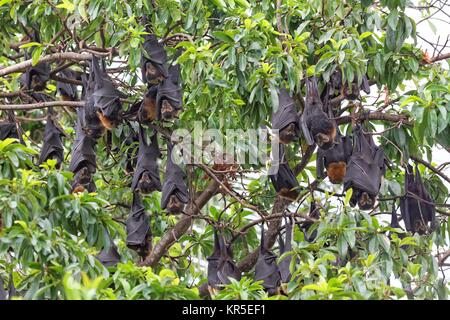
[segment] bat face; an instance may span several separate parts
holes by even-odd
[[[148,93],[147,93],[144,97],[143,101],[139,109],[138,114],[138,118],[140,122],[151,121],[153,121],[157,119],[157,114],[156,97],[155,95]]]
[[[184,203],[181,202],[176,195],[172,194],[169,198],[169,201],[166,207],[167,212],[171,213],[172,214],[178,214],[182,212],[184,208]]]
[[[311,129],[315,142],[321,150],[327,150],[331,148],[335,145],[336,129],[333,123],[326,118],[319,119],[315,118],[318,121],[312,124]]]
[[[327,169],[327,174],[331,183],[336,184],[340,184],[343,182],[346,172],[346,162],[344,161],[340,161],[338,162],[331,163],[327,166],[326,171]]]
[[[317,78],[314,77],[310,79],[307,79],[306,84],[307,86],[305,103],[305,108],[301,117],[301,126],[306,142],[310,145],[317,144],[320,149],[327,150],[334,146],[336,135],[336,125],[323,110],[323,105],[318,91]]]
[[[37,74],[33,74],[31,78],[31,89],[35,91],[41,91],[45,89],[46,85],[46,81],[44,81],[43,77]]]
[[[167,99],[163,99],[161,105],[161,115],[163,120],[169,120],[178,117],[180,110],[175,109],[172,105]]]
[[[297,127],[294,123],[290,123],[289,125],[280,131],[279,136],[280,142],[284,144],[288,144],[296,140],[298,140],[299,136],[298,135],[298,131]]]
[[[160,71],[159,69],[155,67],[153,63],[151,61],[147,61],[145,65],[145,74],[147,81],[148,84],[153,85],[157,84],[161,82],[164,80],[164,76]]]
[[[148,194],[156,190],[157,190],[155,183],[148,173],[148,171],[144,171],[142,174],[137,186],[137,190],[144,194]]]
[[[361,210],[369,210],[373,209],[374,205],[375,205],[376,197],[372,195],[370,195],[366,192],[362,192],[358,201],[358,205]]]

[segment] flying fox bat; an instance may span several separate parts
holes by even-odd
[[[342,80],[342,74],[341,70],[337,69],[331,75],[329,84],[327,87],[326,94],[331,98],[335,97],[339,95],[343,95],[346,99],[353,100],[360,98],[360,90],[364,91],[366,94],[370,94],[370,84],[366,75],[362,75],[362,81],[359,86],[355,78],[352,83],[350,89]],[[335,93],[336,89],[338,92],[337,94]]]
[[[116,266],[120,261],[121,258],[118,252],[117,247],[109,235],[109,248],[104,247],[100,253],[98,254],[97,259],[106,267]]]
[[[324,112],[324,108],[319,94],[317,81],[317,77],[314,77],[306,79],[306,92],[305,107],[303,113],[300,118],[300,124],[303,134],[308,145],[314,145],[315,142],[321,149],[326,150],[331,148],[335,144],[336,130],[335,122],[330,119],[328,115]]]
[[[299,185],[297,180],[294,174],[290,168],[288,163],[285,158],[285,148],[283,144],[279,144],[279,152],[280,152],[278,169],[275,174],[269,175],[272,183],[277,193],[282,196],[288,198],[293,201],[297,199],[298,194],[298,190]]]
[[[133,191],[139,191],[144,194],[150,193],[156,190],[161,191],[161,185],[157,160],[160,155],[160,151],[158,145],[156,132],[153,132],[151,139],[151,145],[147,144],[143,127],[140,124],[139,129],[139,147],[137,165],[136,169],[134,173],[131,188]]]
[[[95,85],[94,74],[91,72],[89,75],[89,79],[84,73],[82,76],[83,88],[82,93],[82,97],[85,101],[84,112],[83,128],[82,128],[86,135],[95,140],[97,140],[105,133],[105,128],[98,116],[93,94]]]
[[[164,79],[160,85],[158,86],[156,100],[156,105],[158,112],[158,120],[167,120],[178,117],[179,113],[182,109],[182,102],[183,95],[180,80],[180,65],[171,65],[169,68],[169,73],[168,77]]]
[[[59,169],[64,159],[64,150],[61,137],[65,135],[63,129],[56,124],[52,116],[52,112],[49,110],[47,117],[47,121],[44,134],[44,141],[40,155],[39,159],[38,164],[45,162],[49,159],[57,159],[56,168]]]
[[[158,112],[156,102],[158,87],[159,86],[151,86],[145,95],[139,108],[138,115],[138,119],[140,123],[144,123],[150,121],[150,122],[156,120],[158,117]]]
[[[78,99],[77,86],[73,84],[66,83],[66,82],[57,81],[56,86],[57,84],[57,90],[61,96],[62,101],[75,101]],[[63,69],[59,74],[60,77],[68,79],[76,79],[76,76],[77,77],[75,72],[69,69]]]
[[[276,112],[272,116],[272,129],[276,129],[279,130],[279,136],[280,142],[284,144],[288,144],[298,139],[300,130],[299,125],[299,121],[296,108],[294,99],[291,97],[285,88],[280,89],[278,94],[279,106]]]
[[[4,140],[8,138],[14,138],[19,139],[19,134],[18,136],[17,128],[15,123],[7,122],[0,122],[0,140]]]
[[[46,84],[49,79],[50,75],[50,64],[47,62],[39,62],[39,63],[26,70],[24,74],[23,81],[26,90],[41,91],[46,88]],[[40,38],[38,32],[34,31],[32,42],[40,42]],[[24,56],[26,60],[31,59],[29,51],[25,51]]]
[[[330,182],[334,184],[338,184],[342,183],[346,173],[346,166],[349,159],[352,153],[352,142],[350,136],[342,136],[338,129],[337,131],[336,141],[337,143],[331,148],[326,150],[318,149],[317,155],[316,166],[316,170],[317,178],[322,179],[328,176]],[[324,169],[324,165],[326,169],[326,174],[325,176]]]
[[[165,50],[163,45],[159,43],[157,37],[153,34],[145,36],[145,41],[143,45],[143,52],[141,58],[141,62],[142,76],[143,82],[148,84],[153,85],[160,83],[164,79],[168,77],[167,62],[167,54]]]
[[[151,241],[151,236],[150,221],[149,217],[146,213],[139,193],[135,192],[133,195],[133,201],[130,214],[129,215],[126,224],[127,236],[126,243],[129,248],[134,250],[138,252],[141,257],[145,257],[147,253],[150,249]]]
[[[344,178],[344,192],[352,187],[353,193],[350,201],[350,205],[355,206],[357,202],[360,210],[369,210],[373,208],[381,185],[382,179],[385,173],[385,155],[383,149],[375,145],[371,134],[364,134],[361,126],[356,126],[353,132],[353,152],[348,163],[346,175]]]
[[[87,135],[86,134],[83,129],[84,119],[85,115],[84,112],[84,108],[77,108],[77,120],[76,135],[74,143],[71,161],[69,168],[69,170],[75,173],[71,191],[72,193],[84,191],[86,189],[90,192],[95,192],[95,185],[92,179],[96,169],[96,156],[94,148],[95,146],[95,140]]]
[[[182,169],[177,165],[173,162],[172,155],[173,146],[172,143],[168,142],[167,147],[168,148],[166,169],[165,178],[162,188],[161,208],[168,210],[166,211],[173,214],[177,214],[183,212],[184,206],[190,199],[187,187],[184,181],[186,176]]]
[[[218,235],[216,231],[214,231],[214,250],[211,256],[207,257],[208,265],[208,284],[211,288],[216,289],[223,285],[231,283],[231,279],[241,280],[241,271],[237,267],[234,261],[233,262],[231,247],[226,244],[222,234]]]
[[[292,251],[292,244],[293,222],[290,218],[285,224],[285,240],[284,242],[280,233],[278,238],[280,249],[280,256],[287,252]],[[281,283],[286,283],[290,281],[291,277],[290,267],[292,256],[287,256],[283,260],[279,262],[279,267],[281,278]]]
[[[139,134],[137,133],[132,129],[130,130],[132,130],[125,140],[125,145],[127,146],[126,157],[125,169],[126,173],[130,174],[133,173],[137,162],[136,157],[137,159],[137,145],[135,146],[136,143],[139,142]]]
[[[275,295],[281,283],[281,276],[279,268],[276,262],[277,257],[273,252],[267,249],[265,244],[264,237],[264,227],[262,223],[261,230],[261,241],[259,254],[257,262],[255,266],[255,281],[263,280],[262,286],[266,289],[269,295]]]
[[[422,235],[435,228],[435,203],[426,189],[423,183],[418,167],[416,166],[414,175],[412,166],[408,165],[405,175],[405,195],[400,200],[400,209],[402,217],[404,221],[406,230],[415,233]]]
[[[126,96],[115,88],[105,69],[104,61],[102,61],[102,67],[100,68],[98,60],[93,54],[92,59],[92,71],[94,74],[94,82],[95,84],[93,94],[96,111],[99,118],[105,128],[109,130],[113,128],[119,124],[121,120],[122,105],[120,99],[121,98],[126,98]]]

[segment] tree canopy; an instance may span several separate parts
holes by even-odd
[[[361,1],[345,0],[189,0],[0,0],[0,106],[1,120],[0,161],[0,292],[15,298],[36,299],[447,299],[450,287],[445,277],[450,239],[449,162],[437,161],[437,154],[450,158],[450,48],[437,44],[432,52],[423,51],[417,43],[419,23],[430,20],[437,10],[450,15],[448,1],[365,0]],[[239,148],[245,148],[245,133],[274,127],[273,115],[289,101],[301,120],[316,79],[325,114],[352,143],[353,156],[347,159],[345,184],[334,184],[316,169],[326,150],[307,140],[299,119],[296,141],[280,148],[285,151],[285,169],[293,172],[296,195],[292,199],[282,194],[268,173],[271,162],[222,164],[215,160],[183,164],[176,170],[167,158],[172,146],[166,143],[172,132],[192,133],[213,128],[223,135],[224,143],[235,140]],[[144,78],[143,61],[157,58],[145,48],[152,34],[167,53],[168,75],[158,87],[158,99],[179,94],[182,109],[177,119],[144,121],[135,114],[143,99],[154,94]],[[380,166],[382,178],[369,211],[354,205],[353,198],[360,196],[349,172],[352,160],[359,169],[355,148],[363,140],[375,151],[384,153]],[[142,147],[139,134],[154,136],[146,142],[159,144],[156,170],[163,186],[145,195],[131,188],[134,173],[140,165]],[[170,173],[185,174],[187,204],[181,214],[170,214],[161,201]],[[80,140],[93,150],[92,189],[74,193],[74,182],[79,171],[74,164]],[[121,109],[118,120],[91,141],[92,132],[81,127],[91,104],[100,114],[117,102]],[[208,287],[208,269],[214,261],[215,237],[229,246],[221,252],[220,267],[225,263],[237,276],[224,286]],[[260,267],[261,256],[270,267],[286,265],[291,279],[278,283],[276,292],[269,291]],[[129,244],[130,220],[133,212],[150,225],[145,230],[145,247],[141,252]],[[62,141],[61,158],[38,161],[50,131]],[[435,210],[435,221],[422,230],[406,220],[416,204],[424,221],[425,210]],[[102,82],[109,91],[101,97],[100,88],[88,87],[97,62],[100,70],[93,82]],[[417,21],[406,14],[409,9],[421,12],[424,20]],[[121,262],[108,264],[98,258],[108,253]],[[64,100],[62,86],[73,93],[73,98]],[[45,77],[44,87],[33,86],[39,77]],[[261,249],[261,225],[267,252]],[[170,78],[179,66],[179,80]],[[414,188],[423,185],[427,196]],[[286,239],[285,247],[278,241],[280,237]],[[292,243],[286,235],[292,232]]]

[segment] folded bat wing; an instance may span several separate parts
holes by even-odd
[[[8,138],[14,138],[19,139],[18,133],[17,130],[16,125],[15,123],[5,122],[1,122],[0,125],[0,140],[4,140]]]
[[[179,166],[173,162],[172,155],[172,149],[173,147],[169,142],[168,147],[168,156],[166,168],[165,180],[162,187],[162,191],[161,208],[165,209],[169,200],[169,199],[172,194],[176,195],[179,200],[183,203],[187,203],[189,200],[189,195],[187,187],[184,180],[185,178],[185,174]]]
[[[139,132],[139,144],[138,159],[136,169],[134,174],[131,187],[133,191],[136,189],[138,184],[141,177],[144,172],[148,172],[154,183],[157,190],[161,191],[161,185],[157,160],[160,154],[160,151],[158,146],[156,132],[153,132],[153,135],[151,139],[151,145],[147,144],[146,139],[144,135],[144,131],[142,127],[140,127]]]
[[[145,246],[147,237],[150,233],[150,220],[148,216],[142,203],[140,195],[138,193],[134,193],[132,207],[126,223],[127,237],[126,242],[127,246],[136,246],[141,247]]]
[[[350,188],[355,188],[366,192],[371,195],[375,196],[378,194],[381,183],[381,178],[384,173],[384,161],[385,157],[382,148],[377,147],[374,143],[371,135],[365,136],[360,127],[357,127],[354,132],[354,147],[352,155],[347,166],[347,172],[344,178],[344,190],[348,190]]]
[[[218,268],[217,275],[222,285],[223,284],[227,284],[231,283],[231,279],[241,280],[241,271],[237,267],[235,263],[232,258],[232,254],[230,246],[229,248],[226,244],[222,234],[219,239],[220,249],[220,256],[218,262]]]
[[[47,117],[47,121],[44,134],[44,141],[40,156],[38,163],[41,164],[51,157],[50,156],[54,155],[57,161],[58,165],[62,163],[64,159],[64,155],[63,154],[64,150],[61,137],[65,134],[62,129],[55,125],[54,121],[50,116]]]
[[[261,235],[261,241],[259,254],[257,262],[255,266],[255,281],[263,280],[263,287],[268,290],[269,294],[274,294],[281,281],[281,276],[279,268],[276,262],[277,258],[275,254],[266,248],[264,238],[264,229],[262,226]]]
[[[295,176],[285,159],[285,150],[284,146],[280,143],[279,148],[280,153],[279,160],[278,171],[274,174],[269,175],[270,178],[274,187],[277,192],[281,191],[283,189],[291,190],[297,188],[299,185],[297,180]]]
[[[180,82],[180,65],[176,65],[169,68],[169,77],[165,78],[161,84],[159,84],[156,99],[156,105],[158,106],[159,114],[159,118],[161,117],[160,113],[162,109],[160,107],[163,99],[169,100],[169,101],[174,108],[178,110],[182,109],[183,98],[183,94],[182,89]]]
[[[164,77],[167,78],[169,74],[167,68],[167,54],[165,50],[163,45],[159,43],[157,37],[154,35],[148,35],[145,37],[145,41],[143,45],[144,52],[143,52],[141,60],[141,67],[143,75],[143,79],[146,79],[145,72],[145,63],[150,60],[153,64]]]
[[[60,81],[56,81],[58,82],[56,83],[58,92],[62,95],[70,97],[73,101],[77,99],[77,87],[76,85]],[[66,79],[70,79],[75,80],[76,78],[76,73],[69,69],[65,69],[59,73],[59,76]]]
[[[216,230],[214,230],[214,250],[212,254],[207,258],[208,263],[207,272],[208,285],[213,286],[211,287],[216,287],[221,284],[221,282],[218,275],[219,265],[219,261],[221,253],[221,250],[218,235]]]
[[[272,129],[276,129],[281,130],[283,129],[291,123],[294,123],[299,128],[299,121],[296,108],[294,99],[291,97],[286,89],[283,88],[279,90],[278,96],[279,104],[277,111],[273,113],[272,118]]]
[[[97,258],[105,267],[115,266],[116,264],[120,262],[120,258],[121,258],[117,250],[117,246],[114,243],[110,237],[110,242],[109,247],[108,249],[104,248],[102,250],[98,255]]]
[[[281,235],[279,235],[280,239],[280,255],[284,254],[284,253],[292,251],[292,239],[293,227],[293,223],[290,219],[286,224],[285,233],[285,241],[282,240]],[[279,268],[281,276],[281,282],[285,283],[289,282],[291,278],[290,265],[292,260],[292,256],[288,256],[279,262]]]

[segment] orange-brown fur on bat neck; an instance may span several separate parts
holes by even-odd
[[[282,188],[278,193],[280,196],[288,199],[294,201],[296,200],[298,196],[298,192],[295,190],[290,190],[286,188]]]
[[[331,183],[335,184],[339,184],[342,183],[346,173],[346,164],[343,160],[338,162],[330,163],[327,168],[327,174]]]
[[[74,101],[74,99],[73,99],[69,96],[65,95],[61,95],[61,100],[64,101]]]
[[[77,184],[72,191],[72,193],[81,193],[85,191],[85,189],[83,185],[79,184]]]
[[[156,101],[152,97],[148,97],[147,95],[144,96],[143,105],[143,109],[140,113],[139,117],[141,121],[152,121],[156,119],[157,115]]]
[[[112,122],[99,111],[97,111],[97,115],[102,124],[106,129],[110,130],[114,128],[114,126]]]

